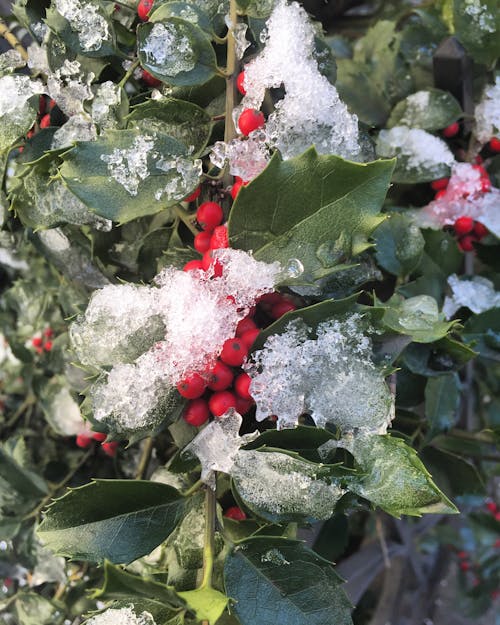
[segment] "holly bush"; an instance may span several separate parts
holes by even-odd
[[[421,555],[447,552],[457,569],[457,594],[465,610],[478,615],[488,610],[499,589],[498,439],[500,424],[500,73],[500,1],[295,3],[284,0],[121,0],[15,0],[0,29],[8,48],[0,56],[0,204],[1,332],[0,567],[3,616],[7,624],[185,625],[330,625],[368,622],[380,598],[379,565],[368,565],[366,544],[388,561],[407,544],[409,531]]]

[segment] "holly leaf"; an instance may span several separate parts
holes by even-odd
[[[387,123],[388,128],[403,125],[412,128],[419,128],[431,131],[445,128],[461,117],[462,111],[460,104],[449,92],[433,88],[431,89],[423,90],[408,96],[394,107]]]
[[[359,254],[371,246],[369,236],[385,217],[379,212],[387,191],[395,161],[378,161],[366,164],[354,163],[335,156],[322,156],[312,147],[300,156],[283,161],[279,153],[275,153],[265,170],[247,186],[241,188],[230,214],[228,228],[231,247],[252,251],[256,259],[267,262],[279,261],[283,267],[291,269],[281,284],[312,284],[334,272],[348,259]]]
[[[158,79],[163,81],[173,86],[191,86],[203,84],[216,74],[217,64],[215,53],[210,40],[200,27],[188,21],[175,17],[171,17],[154,23],[149,22],[139,25],[137,29],[137,36],[138,56],[142,67]]]
[[[365,476],[354,476],[347,479],[349,490],[366,499],[390,514],[398,518],[402,515],[420,516],[425,513],[458,513],[457,509],[437,487],[423,464],[418,457],[414,449],[405,444],[403,440],[387,435],[355,436],[347,447],[354,456]]]
[[[148,21],[153,23],[167,18],[176,17],[189,22],[202,29],[205,33],[211,37],[214,35],[214,30],[208,14],[200,7],[192,3],[177,1],[169,1],[155,8],[148,16]]]
[[[187,603],[189,611],[193,611],[199,621],[208,621],[210,625],[215,625],[227,606],[229,599],[222,593],[210,587],[202,587],[194,590],[182,591],[176,593]]]
[[[469,0],[453,0],[453,23],[456,36],[476,62],[491,66],[500,55],[500,39],[498,35],[500,28],[500,5],[499,0],[481,0],[481,2],[474,3]]]
[[[428,379],[425,391],[425,413],[430,426],[430,430],[427,435],[429,439],[438,433],[450,429],[457,421],[459,416],[460,396],[460,383],[457,372]]]
[[[58,554],[72,559],[101,562],[107,559],[114,563],[128,563],[149,553],[168,537],[184,515],[186,500],[177,490],[164,484],[137,480],[97,480],[78,488],[69,490],[63,497],[54,501],[47,511],[44,519],[38,529],[38,534],[46,546]]]
[[[75,147],[64,154],[60,175],[65,184],[89,209],[100,216],[123,224],[133,219],[152,214],[175,204],[194,190],[199,180],[199,167],[194,164],[185,147],[175,139],[162,133],[153,132],[146,134],[136,130],[111,130],[92,142],[78,142]]]
[[[403,277],[408,275],[417,267],[420,262],[425,244],[425,241],[418,227],[409,219],[403,215],[391,213],[388,219],[381,224],[374,232],[374,238],[376,245],[376,258],[379,265],[391,274]]]
[[[353,625],[350,614],[351,606],[341,586],[342,580],[337,574],[331,564],[297,541],[271,537],[249,538],[233,548],[226,559],[224,567],[224,578],[226,593],[235,601],[232,610],[243,625]]]

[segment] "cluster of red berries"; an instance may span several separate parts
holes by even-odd
[[[496,503],[492,501],[487,501],[486,506],[487,510],[491,513],[495,520],[500,522],[500,508]],[[500,539],[495,543],[495,547],[500,547]]]
[[[52,336],[53,338],[53,331],[51,328],[47,328],[39,335],[34,336],[31,341],[31,345],[38,354],[45,352],[50,352],[53,347]]]
[[[101,443],[101,447],[105,454],[111,457],[115,457],[120,443],[116,441],[105,442],[107,437],[106,433],[94,432],[89,432],[87,433],[81,433],[76,436],[76,445],[82,449],[86,449],[90,447],[94,441]]]

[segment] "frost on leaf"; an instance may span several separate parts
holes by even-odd
[[[188,34],[189,30],[184,33],[183,24],[160,23],[155,23],[151,31],[144,43],[141,50],[144,54],[147,62],[152,65],[161,67],[162,73],[172,76],[175,76],[181,72],[188,72],[194,69],[197,58]]]
[[[92,104],[91,112],[93,121],[102,129],[116,127],[117,125],[117,119],[113,111],[113,107],[119,107],[122,99],[122,90],[120,86],[116,85],[111,81],[107,81],[98,85]]]
[[[282,521],[284,516],[291,520],[295,515],[320,520],[330,518],[334,512],[336,504],[345,492],[335,480],[319,474],[319,466],[301,459],[283,453],[249,450],[239,450],[234,459],[234,466],[229,470],[239,495],[247,505],[261,515],[279,516]]]
[[[18,51],[12,49],[0,54],[0,72],[5,73],[9,72],[24,66],[26,63],[21,55]]]
[[[94,616],[85,622],[85,625],[156,625],[155,621],[150,613],[144,611],[137,615],[132,605],[120,608],[109,608],[99,614]]]
[[[90,86],[94,77],[94,73],[82,74],[81,65],[78,61],[70,61],[66,58],[63,65],[54,72],[49,73],[47,79],[47,90],[50,97],[56,101],[59,107],[66,115],[70,116],[80,113],[84,113],[83,104],[85,100],[90,100],[94,97]]]
[[[500,137],[500,75],[497,75],[494,85],[488,85],[485,89],[480,102],[475,108],[475,134],[477,138],[481,143],[485,143],[495,136]]]
[[[241,447],[258,437],[258,432],[241,436],[238,434],[242,424],[242,417],[235,410],[230,409],[225,415],[209,423],[193,440],[183,451],[182,455],[186,457],[198,457],[202,467],[201,478],[206,482],[212,483],[214,471],[219,471],[230,474],[233,469],[237,455]]]
[[[73,116],[66,122],[54,133],[51,145],[51,150],[60,149],[72,146],[75,141],[92,141],[96,139],[97,135],[95,126],[91,118],[86,113],[81,113]]]
[[[405,126],[397,126],[387,130],[382,130],[379,134],[376,146],[377,155],[385,158],[398,157],[398,167],[405,172],[411,172],[415,175],[431,180],[445,175],[456,160],[444,141],[419,128],[409,128]]]
[[[489,191],[484,192],[481,171],[476,167],[468,163],[456,163],[452,170],[452,174],[447,187],[442,196],[420,209],[406,212],[421,227],[438,229],[448,225],[453,225],[457,218],[464,216],[469,216],[485,225],[495,236],[500,237],[500,212],[498,208],[500,201],[500,190],[492,186]]]
[[[266,146],[277,147],[285,159],[298,155],[314,144],[319,154],[333,154],[354,159],[360,152],[357,117],[349,113],[345,104],[340,100],[337,90],[320,71],[315,57],[315,28],[303,8],[298,3],[279,0],[266,24],[265,48],[258,56],[245,65],[245,86],[246,94],[234,112],[235,122],[245,108],[259,109],[263,102],[266,89],[284,87],[285,95],[276,104],[263,130],[251,133],[249,139],[236,139],[227,145],[224,157],[229,160],[231,173],[247,180],[253,178],[265,165]],[[254,162],[244,171],[244,158],[252,158]],[[218,146],[219,156],[215,155],[215,159],[220,161],[222,149]]]
[[[44,89],[40,82],[31,80],[29,76],[21,75],[5,75],[0,78],[0,150],[7,148],[16,140],[27,131],[36,118],[36,111],[29,101],[32,96],[43,93]]]
[[[154,138],[146,136],[139,136],[134,139],[132,146],[128,149],[115,148],[110,154],[104,154],[100,157],[102,161],[106,163],[111,177],[124,187],[131,196],[137,195],[140,182],[144,180],[149,176],[148,161],[148,154],[153,150],[154,144]]]
[[[83,51],[90,52],[96,51],[100,49],[105,41],[110,41],[110,34],[108,24],[104,16],[100,14],[96,3],[83,0],[55,0],[55,7],[60,14],[69,22],[71,29],[77,33],[80,46]]]
[[[448,278],[448,283],[452,291],[452,295],[446,297],[443,306],[443,312],[449,320],[461,307],[468,307],[474,314],[479,314],[491,309],[500,307],[500,292],[495,290],[493,282],[484,277],[476,276],[469,279],[466,278],[460,279],[455,273]]]
[[[284,333],[270,336],[262,349],[254,353],[246,368],[252,379],[250,391],[257,404],[256,420],[262,420],[272,415],[277,415],[279,428],[296,426],[301,415],[305,413],[311,415],[317,426],[323,427],[328,423],[338,426],[342,432],[361,431],[384,433],[392,419],[393,401],[382,372],[372,361],[370,340],[363,332],[363,323],[360,315],[355,314],[342,320],[326,321],[318,326],[315,339],[310,337],[309,329],[302,321],[291,322]]]

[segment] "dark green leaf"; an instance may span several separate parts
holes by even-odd
[[[500,28],[500,4],[498,0],[483,0],[473,3],[469,0],[453,0],[453,19],[455,34],[475,61],[488,65],[492,65],[500,55],[500,39],[498,35]]]
[[[193,3],[178,1],[170,1],[163,4],[149,14],[149,21],[153,23],[163,20],[167,18],[176,17],[189,22],[200,28],[212,38],[214,30],[208,14],[199,6]]]
[[[388,219],[376,229],[373,236],[376,244],[376,259],[381,267],[394,275],[403,277],[410,274],[420,262],[425,243],[419,228],[409,219],[403,215],[391,213]]]
[[[36,121],[37,109],[35,102],[38,102],[38,94],[15,106],[10,109],[7,106],[0,117],[0,153],[2,153],[15,143],[22,143],[22,138]],[[13,92],[12,97],[21,97],[26,93],[33,93],[30,86],[30,79],[26,76],[14,75],[16,76],[5,76],[0,78],[0,87],[2,91]]]
[[[107,559],[115,563],[127,563],[149,553],[171,533],[183,516],[185,507],[185,499],[173,488],[160,483],[146,481],[108,480],[99,480],[70,491],[52,504],[37,532],[47,547],[60,554],[71,558],[99,562]]]
[[[16,598],[14,606],[18,625],[52,625],[55,621],[56,613],[55,615],[56,608],[52,603],[42,596],[38,594],[29,592],[21,593]]]
[[[453,373],[428,379],[425,392],[425,412],[429,425],[428,437],[432,437],[436,433],[448,430],[455,424],[459,417],[460,395],[460,382],[457,373]]]
[[[484,484],[482,479],[474,464],[455,454],[432,447],[425,447],[421,453],[422,459],[431,472],[438,486],[449,496],[455,496],[475,494],[484,494]]]
[[[183,591],[179,591],[178,595],[186,601],[190,610],[195,614],[197,619],[201,621],[208,621],[209,625],[215,625],[221,615],[227,606],[229,599],[222,593],[211,587],[201,587],[194,590]]]
[[[188,21],[173,17],[153,23],[148,22],[140,25],[137,30],[138,44],[138,55],[142,66],[155,77],[173,86],[189,86],[202,84],[214,76],[217,66],[214,50],[208,37],[199,27]]]
[[[354,163],[335,156],[320,156],[313,147],[300,156],[284,161],[277,152],[261,175],[240,190],[231,212],[228,225],[231,245],[237,248],[253,251],[256,259],[267,262],[279,261],[284,268],[297,265],[297,259],[304,268],[303,273],[291,271],[283,284],[311,284],[338,270],[342,263],[370,247],[369,236],[385,217],[380,213],[394,165],[393,161],[381,161],[365,164]]]
[[[233,610],[242,625],[318,625],[351,625],[350,604],[341,586],[342,580],[335,572],[331,564],[300,543],[284,539],[264,537],[246,540],[233,549],[225,561],[224,574],[226,592],[234,601]]]
[[[262,447],[272,447],[292,451],[297,453],[304,458],[313,462],[322,462],[323,458],[319,455],[318,450],[319,447],[335,437],[332,433],[321,428],[306,426],[298,426],[294,428],[279,430],[271,429],[263,433],[256,439],[245,446],[244,449],[258,449]]]
[[[420,91],[407,97],[395,106],[387,123],[388,128],[395,126],[403,125],[412,128],[419,128],[430,131],[445,128],[458,119],[462,114],[462,110],[457,100],[448,92],[437,89],[429,89],[424,91]]]

